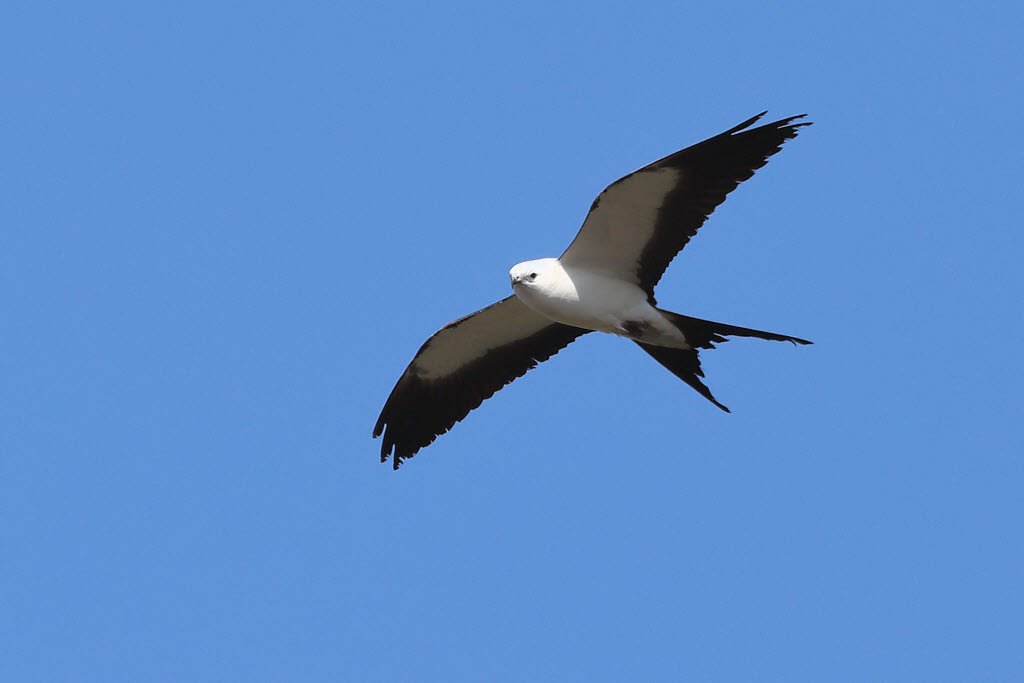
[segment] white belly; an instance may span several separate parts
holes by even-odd
[[[559,277],[546,280],[543,287],[518,285],[514,289],[515,293],[524,303],[551,320],[586,329],[620,335],[660,346],[685,347],[685,340],[680,332],[672,325],[648,302],[647,295],[640,287],[632,283],[582,270],[562,268]]]

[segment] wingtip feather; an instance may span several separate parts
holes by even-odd
[[[767,113],[767,109],[728,130],[721,134],[724,136],[733,134],[749,127],[763,117]]]
[[[762,125],[761,128],[772,128],[779,129],[787,127],[794,129],[791,134],[795,135],[795,129],[801,127],[813,125],[811,121],[804,122],[792,123],[807,116],[805,113],[793,116],[784,118],[774,122]],[[719,137],[733,135],[749,128],[767,114],[766,110],[746,120],[721,134]]]

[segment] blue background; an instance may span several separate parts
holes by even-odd
[[[0,12],[0,379],[0,676],[4,681],[287,680],[1021,680],[1024,676],[1024,464],[1020,404],[1022,317],[1020,4],[649,3],[645,4],[64,3],[6,2]],[[562,253],[600,189],[628,171],[727,128],[766,108],[770,119],[806,112],[814,122],[714,214],[660,284],[659,302],[678,312],[812,338],[811,348],[739,339],[703,355],[709,386],[734,414],[723,414],[624,340],[592,334],[501,392],[396,473],[380,462],[369,432],[388,393],[417,348],[438,326],[509,294],[507,270],[516,261]]]

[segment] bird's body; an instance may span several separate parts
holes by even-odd
[[[424,343],[393,389],[374,428],[374,437],[383,436],[381,462],[393,455],[394,468],[449,429],[484,400],[585,333],[600,332],[626,337],[721,410],[728,412],[703,383],[698,353],[733,335],[808,344],[801,338],[688,317],[657,307],[653,289],[671,261],[737,184],[748,178],[804,126],[793,117],[750,129],[763,113],[709,139],[668,156],[614,182],[598,195],[575,239],[560,257],[520,262],[509,271],[513,295],[445,326]]]
[[[689,348],[682,333],[649,301],[650,297],[637,285],[600,271],[579,266],[566,266],[554,257],[519,263],[510,270],[513,292],[520,301],[552,321],[588,330],[614,334],[653,345],[674,348]]]

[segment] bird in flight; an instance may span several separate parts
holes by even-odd
[[[612,183],[598,195],[575,239],[560,257],[527,261],[514,265],[509,272],[513,295],[442,327],[422,345],[392,390],[373,429],[373,437],[382,437],[381,463],[391,456],[394,468],[446,432],[494,393],[588,332],[597,331],[626,337],[721,410],[729,412],[703,383],[698,353],[735,336],[808,344],[804,339],[684,316],[658,307],[653,290],[672,260],[734,188],[749,178],[808,122],[799,122],[803,114],[752,128],[766,111],[728,130],[652,163]]]

